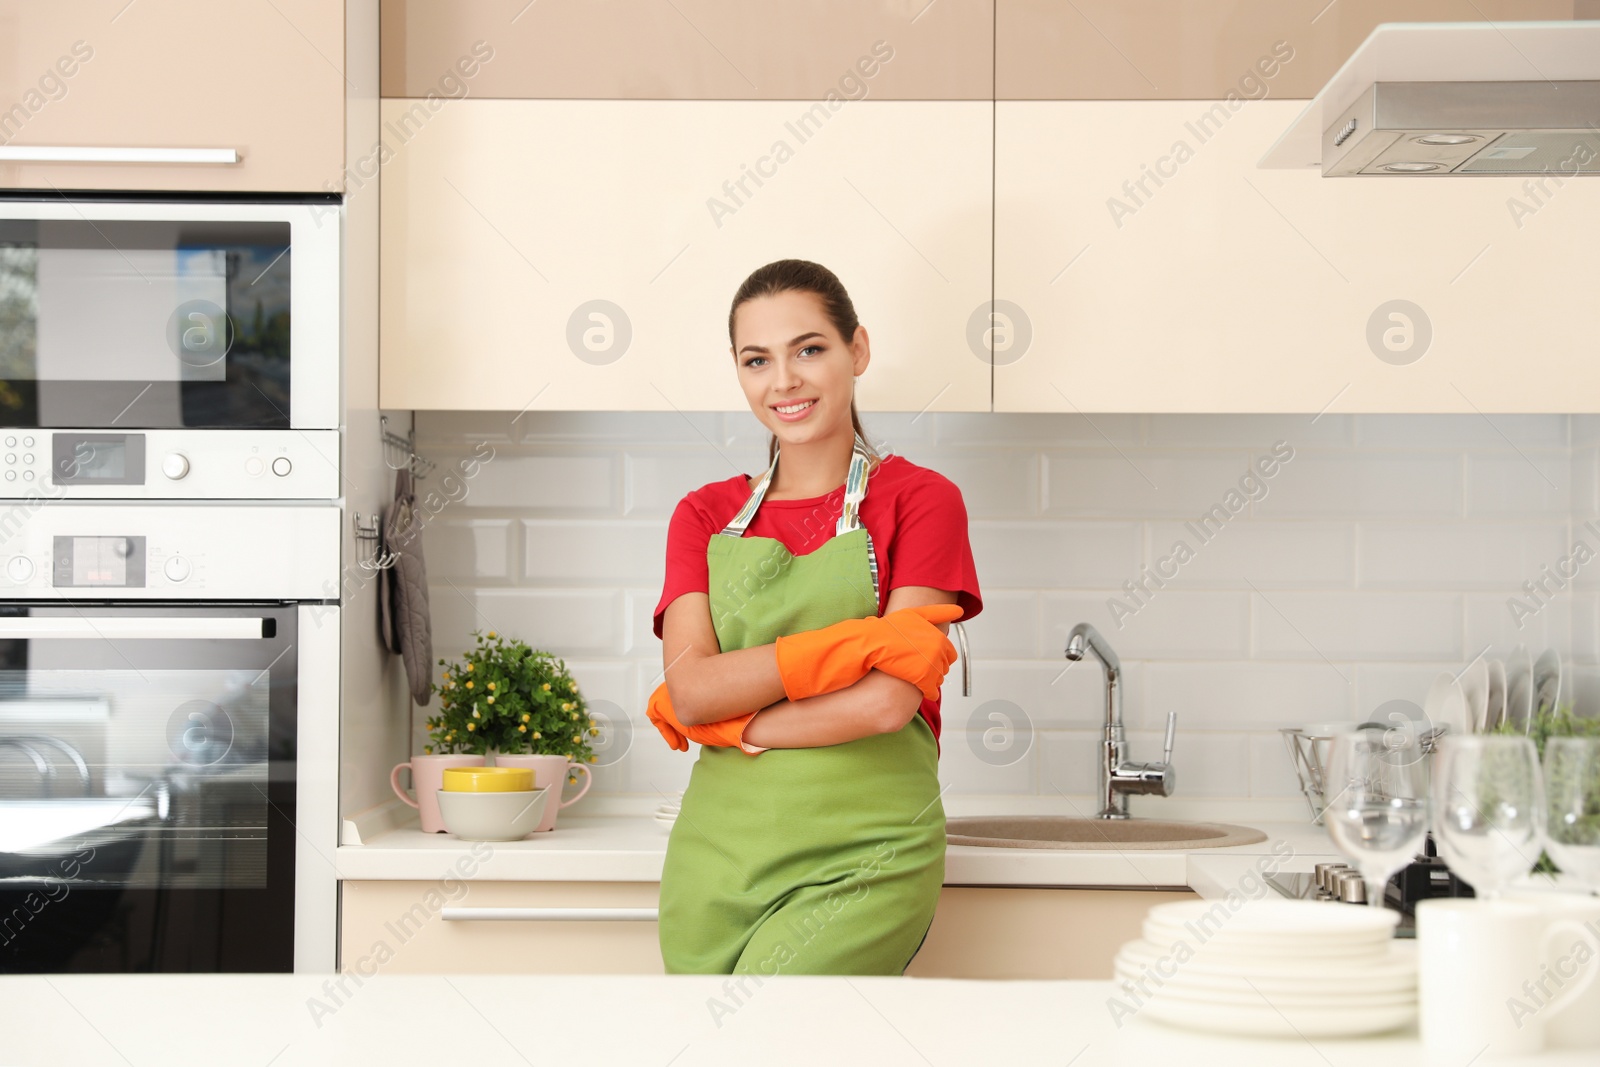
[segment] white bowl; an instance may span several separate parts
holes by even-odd
[[[534,790],[493,792],[437,791],[440,810],[447,831],[463,840],[504,841],[520,840],[534,830],[541,820],[549,793],[549,786]]]

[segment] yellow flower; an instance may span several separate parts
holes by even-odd
[[[590,755],[588,762],[593,763],[597,761],[597,755]]]
[[[489,631],[487,636],[492,639],[496,637],[496,632],[492,630]]]
[[[580,713],[573,711],[571,717],[575,720],[580,717]]]
[[[468,689],[474,688],[475,683],[471,680],[468,680],[465,684]]]
[[[569,684],[569,688],[571,692],[577,692],[577,687],[575,682]]]
[[[551,691],[551,683],[543,683],[541,687],[543,691]]]
[[[495,698],[492,695],[487,698],[487,704],[492,704],[495,702]]]
[[[432,754],[433,749],[431,745],[427,745],[429,746],[425,746],[425,753]]]
[[[583,740],[581,735],[573,735],[572,739],[574,743],[579,743]]]
[[[573,705],[567,702],[563,702],[561,705],[561,709],[564,711],[570,711]]]
[[[474,723],[467,723],[467,731],[474,731],[476,724]]]
[[[518,732],[526,732],[527,730],[526,725],[518,725]]]
[[[481,717],[477,708],[476,705],[474,705],[472,714],[474,718],[481,718]]]
[[[487,683],[487,688],[492,690],[497,688],[497,683],[491,681],[491,682]]]
[[[466,669],[470,672],[475,669],[475,665],[471,663],[466,664]]]
[[[589,731],[590,736],[597,736],[601,732],[596,728],[591,728]]]
[[[531,720],[531,713],[524,713],[522,716],[522,721],[525,723]]]

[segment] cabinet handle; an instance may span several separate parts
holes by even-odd
[[[442,919],[450,921],[659,921],[659,908],[588,908],[534,907],[490,907],[446,906],[441,911]]]
[[[0,639],[10,640],[115,639],[191,640],[214,639],[260,640],[264,637],[266,620],[257,617],[205,618],[114,616],[109,617],[77,616],[42,617],[0,617]]]
[[[239,162],[238,150],[230,148],[158,148],[91,146],[11,146],[0,146],[0,162],[113,163],[220,164],[235,164]]]

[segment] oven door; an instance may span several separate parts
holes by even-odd
[[[296,878],[297,606],[292,604],[63,605],[0,603],[0,972],[286,972],[294,970]]]
[[[339,307],[339,212],[327,204],[63,200],[0,199],[0,428],[23,430],[48,427],[81,429],[330,429],[338,427]]]

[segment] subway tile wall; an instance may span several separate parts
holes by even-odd
[[[1600,715],[1600,416],[1027,415],[874,413],[862,418],[875,444],[949,476],[963,491],[985,608],[969,625],[973,693],[962,696],[958,662],[945,683],[941,781],[953,793],[1085,798],[1095,789],[1104,686],[1096,663],[1068,664],[1061,652],[1072,625],[1088,620],[1106,637],[1125,664],[1124,712],[1135,759],[1159,758],[1166,713],[1179,713],[1175,761],[1183,797],[1293,799],[1299,792],[1278,728],[1366,716],[1392,698],[1422,704],[1432,678],[1481,654],[1505,656],[1517,643],[1561,651],[1579,714]],[[565,658],[593,706],[611,718],[594,791],[660,795],[685,787],[695,754],[670,751],[643,715],[663,663],[649,620],[661,590],[666,524],[678,499],[701,484],[764,468],[767,434],[751,414],[599,412],[458,413],[417,412],[418,449],[437,466],[422,483],[435,654],[459,655],[475,627],[498,629]],[[419,752],[424,708],[413,714]]]

